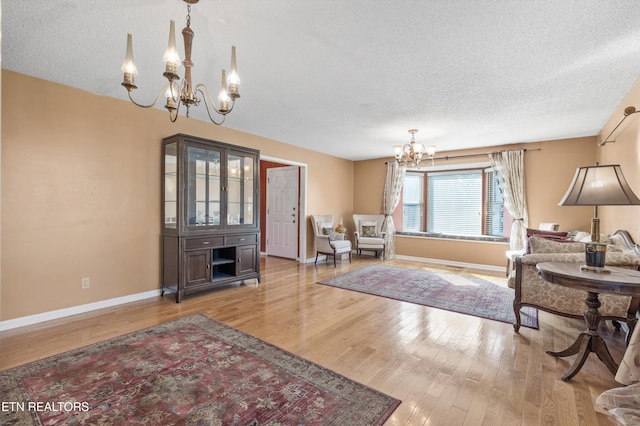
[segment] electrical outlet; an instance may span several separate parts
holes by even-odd
[[[90,288],[90,278],[88,277],[84,277],[86,278],[82,278],[81,282],[83,290],[84,289],[86,289]]]

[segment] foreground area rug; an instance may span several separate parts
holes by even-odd
[[[515,322],[515,315],[513,311],[514,290],[509,288],[504,284],[498,284],[471,274],[444,272],[431,272],[423,270],[377,265],[371,265],[334,277],[318,282],[322,284],[385,297],[488,319],[509,323]],[[535,308],[526,307],[521,310],[522,326],[538,329],[538,314]]]
[[[136,332],[15,368],[0,372],[0,392],[1,398],[0,425],[100,424],[109,425],[145,424],[150,425],[382,425],[398,405],[399,401],[276,347],[202,315],[195,315]]]

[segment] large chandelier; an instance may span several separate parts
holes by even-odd
[[[232,111],[236,99],[240,97],[238,90],[240,80],[237,71],[235,46],[232,46],[231,57],[231,69],[228,77],[224,69],[222,70],[221,87],[218,97],[218,107],[216,107],[207,87],[203,84],[192,85],[191,69],[193,65],[191,59],[192,45],[194,32],[190,27],[190,19],[191,5],[196,4],[200,0],[183,0],[187,5],[187,17],[186,26],[182,31],[184,42],[185,59],[182,63],[184,67],[184,77],[181,84],[177,82],[180,78],[177,73],[180,60],[175,44],[175,23],[171,19],[170,26],[169,43],[164,55],[165,69],[163,75],[168,81],[153,102],[148,105],[140,104],[133,99],[131,92],[136,89],[135,80],[137,69],[133,61],[132,40],[132,35],[127,33],[127,45],[126,58],[122,66],[122,70],[124,74],[122,85],[127,89],[129,98],[135,105],[145,108],[153,107],[164,93],[166,99],[165,107],[169,112],[171,121],[176,122],[182,104],[186,109],[185,115],[189,118],[189,110],[192,105],[198,106],[202,99],[209,117],[214,124],[219,125],[223,123],[227,115]],[[220,121],[214,120],[211,109],[221,117]]]
[[[407,131],[411,134],[411,142],[403,145],[397,145],[393,146],[395,158],[400,165],[409,167],[410,168],[419,168],[423,154],[426,152],[433,165],[436,148],[433,144],[425,148],[423,144],[415,142],[415,134],[419,131],[416,129],[411,129]]]

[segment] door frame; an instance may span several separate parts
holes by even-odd
[[[307,225],[306,221],[307,201],[307,178],[308,164],[270,156],[261,155],[259,160],[263,160],[288,165],[300,167],[299,192],[299,205],[298,220],[299,224],[298,247],[298,252],[299,254],[296,260],[303,263],[306,261],[307,241]],[[266,217],[266,208],[261,208],[260,215]],[[268,189],[269,182],[267,182],[265,187]],[[266,255],[266,253],[261,253],[261,255]],[[267,235],[265,236],[268,238],[271,236]],[[266,234],[266,229],[264,231]]]

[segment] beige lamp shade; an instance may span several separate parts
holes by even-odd
[[[595,165],[597,166],[582,167],[578,168],[571,184],[567,192],[559,203],[562,206],[593,206],[606,205],[610,206],[619,205],[640,205],[640,199],[637,197],[628,184],[621,170],[620,165]]]

